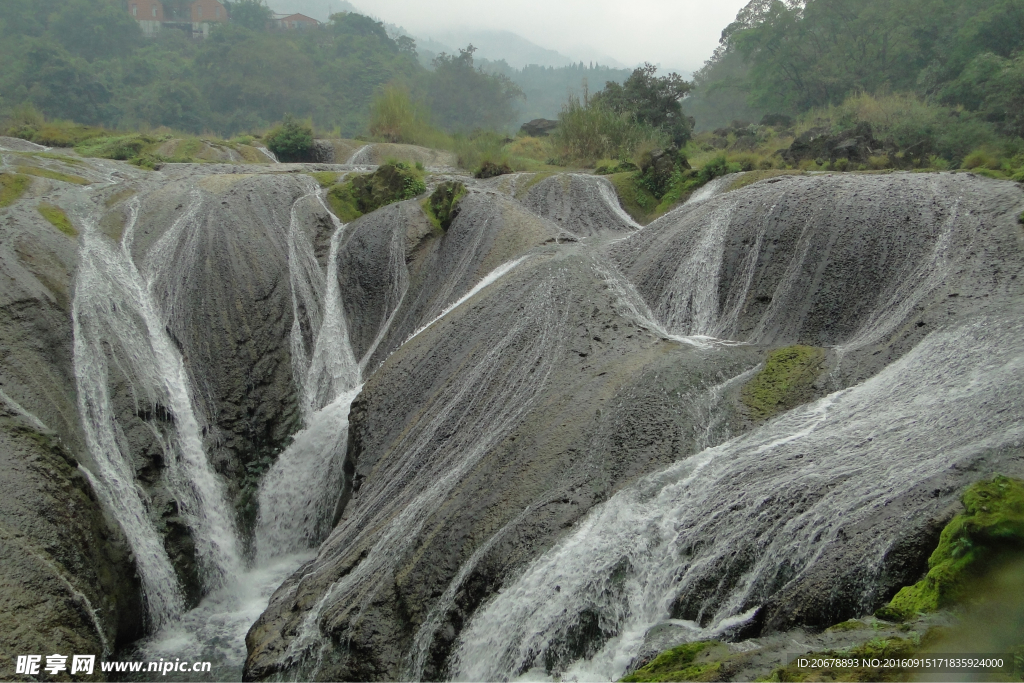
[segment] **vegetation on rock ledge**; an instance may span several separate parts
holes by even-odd
[[[901,622],[921,612],[934,611],[951,605],[963,599],[974,581],[1000,563],[1024,551],[1024,482],[998,475],[994,480],[977,483],[967,489],[962,498],[966,510],[951,521],[942,531],[939,544],[928,561],[929,571],[924,579],[899,591],[889,604],[875,613],[880,618]]]
[[[424,203],[424,207],[428,216],[437,227],[446,232],[457,217],[460,210],[460,203],[466,192],[466,188],[463,183],[455,181],[446,181],[441,183]]]
[[[416,197],[426,191],[422,170],[402,162],[389,161],[382,165],[373,173],[354,176],[333,187],[328,194],[328,199],[334,212],[340,220],[347,223],[386,205]]]
[[[623,683],[639,683],[673,681],[707,681],[716,679],[715,675],[721,667],[721,661],[696,662],[699,655],[718,645],[718,641],[708,641],[683,644],[659,654],[653,661],[637,670],[632,674],[621,679]]]
[[[72,238],[77,237],[78,232],[74,227],[66,213],[58,207],[47,203],[41,203],[38,207],[38,211],[46,220],[63,233]]]
[[[30,179],[24,175],[10,174],[0,174],[0,208],[6,207],[18,201],[30,185]]]

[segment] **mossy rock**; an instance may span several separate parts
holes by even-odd
[[[426,188],[421,171],[405,163],[399,162],[381,165],[374,173],[355,176],[335,186],[327,195],[332,209],[341,221],[346,223],[389,204],[413,198],[425,192]]]
[[[836,624],[826,629],[826,632],[845,632],[869,629],[868,625],[861,621],[856,619],[852,619],[847,621]]]
[[[710,649],[721,644],[717,641],[707,641],[683,644],[659,654],[653,661],[620,680],[627,683],[682,681],[716,681],[721,668],[721,661],[696,661],[700,655]]]
[[[0,174],[0,209],[9,206],[21,198],[31,184],[31,180],[27,176],[16,174]]]
[[[900,590],[890,603],[877,611],[876,617],[890,621],[903,621],[921,612],[930,612],[949,606],[965,598],[974,582],[997,565],[1024,553],[1024,482],[998,475],[992,481],[978,482],[967,489],[961,498],[966,510],[956,517],[943,529],[938,546],[928,560],[929,571],[923,580]]]
[[[439,185],[427,200],[425,200],[424,207],[427,214],[436,227],[446,232],[460,213],[460,202],[467,192],[466,187],[463,183],[456,181],[445,181]]]
[[[752,418],[761,421],[766,420],[806,402],[813,397],[813,384],[825,369],[825,351],[821,348],[797,345],[776,350],[770,353],[763,369],[742,388],[741,399],[750,411]]]

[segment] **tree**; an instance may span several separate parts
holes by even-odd
[[[96,59],[125,56],[142,42],[142,32],[137,23],[115,3],[104,0],[70,0],[50,18],[49,27],[54,38],[71,53],[91,61]]]
[[[434,72],[429,80],[428,103],[437,123],[449,131],[467,131],[481,128],[500,129],[506,127],[514,121],[516,114],[514,105],[516,100],[523,96],[522,90],[506,76],[499,74],[488,74],[474,67],[473,54],[477,49],[470,45],[456,56],[443,53],[433,60]]]
[[[236,0],[229,4],[229,15],[232,22],[254,31],[265,31],[273,20],[273,11],[264,4],[262,0]]]
[[[616,113],[630,116],[638,123],[649,125],[668,134],[677,146],[682,147],[691,138],[692,124],[682,111],[681,103],[693,86],[674,72],[662,77],[656,76],[658,68],[648,63],[638,69],[622,84],[607,82],[605,89],[594,96],[594,105],[608,109]]]

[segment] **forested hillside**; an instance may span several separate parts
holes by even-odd
[[[348,137],[366,133],[372,99],[382,86],[393,81],[445,105],[444,111],[434,112],[434,123],[448,130],[514,126],[516,115],[508,100],[495,101],[481,95],[501,90],[503,79],[487,76],[463,79],[465,60],[450,56],[431,72],[416,60],[415,43],[408,39],[391,40],[381,23],[354,13],[338,14],[320,29],[304,31],[273,30],[250,2],[236,2],[233,23],[216,27],[208,41],[194,41],[178,30],[164,30],[156,38],[146,38],[119,0],[3,0],[0,11],[0,118],[29,103],[48,117],[130,130],[164,127],[195,133],[210,131],[225,136],[262,129],[290,114],[311,120],[320,131]]]
[[[488,73],[504,75],[522,89],[524,97],[516,103],[520,119],[525,121],[540,118],[555,119],[565,103],[569,92],[579,92],[585,82],[589,88],[595,91],[600,90],[607,82],[623,83],[632,73],[632,69],[622,69],[600,65],[580,63],[561,67],[530,65],[520,69],[514,68],[504,61],[482,61],[481,68]]]
[[[688,106],[701,130],[725,125],[732,118],[747,118],[766,113],[796,114],[841,103],[852,95],[863,92],[882,97],[893,92],[910,93],[933,106],[947,108],[947,116],[969,119],[999,135],[1016,137],[1024,133],[1024,61],[1019,52],[1024,43],[1024,0],[756,0],[752,0],[723,33],[720,48],[695,76],[696,92]]]

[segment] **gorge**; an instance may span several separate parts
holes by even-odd
[[[343,225],[311,173],[365,173],[384,151],[335,142],[352,153],[347,164],[167,164],[157,171],[49,150],[1,137],[2,173],[32,177],[27,192],[0,212],[0,411],[4,466],[0,527],[6,565],[0,623],[7,656],[60,648],[112,658],[210,660],[222,680],[617,680],[665,646],[713,637],[740,640],[795,628],[819,629],[873,612],[921,573],[965,486],[997,474],[1024,477],[1024,285],[1018,277],[1024,264],[1021,186],[964,173],[809,174],[777,176],[737,189],[726,175],[650,225],[639,226],[621,209],[611,184],[599,176],[515,174],[473,181],[437,152],[393,145],[386,153],[427,164],[428,188],[452,178],[468,186],[458,216],[446,232],[432,224],[417,199],[395,203]],[[808,348],[800,389],[768,415],[753,410],[748,396],[775,351]],[[77,234],[62,233],[39,213],[41,203],[66,211]]]

